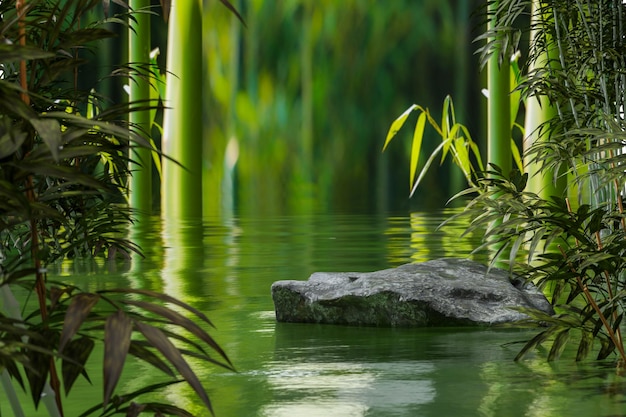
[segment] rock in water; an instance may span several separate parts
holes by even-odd
[[[510,308],[515,307],[533,308],[552,314],[552,307],[542,293],[532,284],[526,284],[520,279],[510,280],[508,271],[494,268],[488,271],[487,266],[465,259],[446,258],[415,264],[406,264],[396,268],[366,273],[315,273],[306,281],[287,280],[274,282],[271,288],[277,320],[283,322],[323,323],[368,326],[422,327],[429,326],[484,326],[512,322],[527,318],[527,316]]]

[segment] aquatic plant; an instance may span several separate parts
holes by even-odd
[[[593,351],[594,341],[599,341],[598,359],[617,353],[619,365],[626,365],[626,354],[620,329],[624,314],[625,219],[622,198],[626,181],[624,167],[625,130],[623,113],[626,85],[623,68],[626,61],[625,4],[617,0],[602,2],[501,0],[490,4],[488,17],[492,24],[480,39],[498,39],[480,48],[484,63],[495,56],[501,62],[509,59],[510,50],[517,50],[521,29],[515,29],[516,20],[532,11],[531,25],[525,29],[534,32],[526,65],[530,68],[521,79],[517,88],[525,100],[542,100],[556,110],[528,134],[539,133],[540,139],[524,150],[525,167],[555,182],[567,178],[570,185],[571,202],[559,187],[551,188],[552,196],[542,190],[528,190],[529,175],[521,169],[504,169],[490,162],[488,171],[474,170],[468,181],[470,188],[458,194],[457,198],[472,197],[461,215],[471,219],[468,231],[484,230],[485,243],[476,250],[489,250],[494,263],[505,259],[510,265],[511,271],[519,273],[540,286],[550,298],[557,313],[553,316],[526,310],[531,319],[527,323],[543,326],[539,334],[528,342],[516,358],[520,359],[539,345],[550,344],[548,360],[558,359],[574,332],[578,332],[577,361],[585,358]],[[456,163],[472,167],[466,159]],[[417,160],[418,156],[413,153],[410,160]],[[502,44],[514,45],[503,49]]]
[[[3,387],[16,416],[25,415],[15,393],[15,387],[27,388],[36,407],[43,403],[51,416],[63,416],[62,391],[68,395],[80,375],[89,380],[85,365],[97,343],[104,347],[102,402],[86,410],[82,415],[137,415],[146,410],[161,415],[190,416],[189,412],[171,404],[143,399],[142,395],[152,393],[166,386],[186,381],[211,412],[211,401],[187,360],[192,358],[232,369],[230,360],[205,329],[212,324],[202,312],[170,296],[146,290],[126,289],[86,292],[66,283],[47,281],[46,267],[61,258],[104,257],[110,260],[139,254],[140,248],[126,238],[126,230],[134,215],[126,203],[128,177],[135,161],[129,158],[129,150],[139,147],[153,151],[143,133],[127,122],[128,112],[151,109],[151,104],[143,101],[104,106],[91,89],[82,92],[78,87],[79,66],[89,59],[89,47],[113,35],[100,21],[83,25],[83,17],[100,4],[101,0],[53,1],[6,1],[0,2],[0,165],[0,294],[2,300],[0,316],[0,368]],[[117,386],[123,368],[129,356],[163,372],[164,380],[131,392],[121,392]],[[37,300],[37,306],[19,302],[13,293],[18,287]],[[123,23],[127,16],[116,16],[105,20]]]

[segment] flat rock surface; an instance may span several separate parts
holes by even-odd
[[[541,292],[531,284],[524,284],[522,280],[510,280],[508,271],[494,268],[488,271],[486,266],[466,259],[446,258],[415,264],[405,264],[400,267],[365,273],[319,272],[312,274],[307,281],[286,280],[274,282],[271,288],[277,320],[283,322],[321,323],[372,326],[422,327],[427,326],[456,326],[471,325],[484,326],[518,321],[527,317],[511,307],[533,308],[552,313],[552,308]]]

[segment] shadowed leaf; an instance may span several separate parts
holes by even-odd
[[[181,375],[194,390],[212,414],[213,414],[211,403],[207,394],[197,377],[183,357],[180,352],[162,332],[157,328],[137,321],[136,326],[146,339],[160,351],[164,356],[178,371]]]
[[[50,356],[41,352],[30,349],[25,352],[25,354],[28,360],[28,366],[25,366],[25,371],[29,384],[31,395],[36,408],[37,407],[41,399],[41,395],[48,376],[50,363]]]
[[[136,391],[129,393],[123,395],[124,402],[130,402],[134,399],[141,395],[149,393],[153,393],[161,389],[177,383],[184,382],[181,380],[162,382],[150,385],[142,388]],[[98,411],[102,411],[103,407],[105,412],[109,412],[114,411],[116,406],[114,404],[110,404],[107,409],[101,402],[82,413],[77,417],[87,417]],[[100,414],[104,416],[104,413]]]
[[[580,361],[585,359],[588,355],[592,348],[593,344],[593,335],[589,332],[583,330],[576,357],[576,361]]]
[[[225,0],[220,0],[220,2],[234,14],[235,14],[240,21],[244,26],[245,27],[246,25],[244,20],[237,10],[235,8],[229,1]]]
[[[222,356],[228,363],[232,365],[226,354],[210,335],[194,322],[186,317],[175,311],[160,305],[142,301],[125,300],[124,303],[138,307],[159,315],[169,320],[174,324],[183,327],[209,345],[214,350]]]
[[[205,322],[214,327],[212,323],[205,314],[193,307],[175,298],[168,295],[148,290],[136,289],[113,289],[109,290],[98,291],[100,293],[111,293],[134,294],[138,294],[146,296],[151,298],[155,298],[167,303],[175,304],[189,311]]]
[[[69,307],[66,312],[64,322],[63,329],[60,337],[59,346],[59,352],[63,352],[64,347],[72,338],[76,333],[91,311],[100,298],[98,295],[89,293],[80,293],[73,297]]]
[[[32,126],[47,145],[56,163],[59,161],[59,152],[62,141],[61,128],[59,122],[54,119],[45,119],[33,118],[28,120]]]
[[[105,325],[104,346],[104,362],[103,366],[104,376],[104,395],[103,402],[106,407],[109,401],[121,374],[129,348],[132,331],[132,321],[122,311],[118,311],[107,318]]]
[[[85,370],[85,365],[94,347],[94,341],[86,337],[81,338],[70,342],[66,345],[65,353],[66,359],[64,359],[62,363],[62,376],[66,395],[69,395],[71,388],[78,377],[81,373],[91,384],[91,382]]]
[[[569,329],[566,329],[559,332],[556,336],[548,355],[548,361],[553,361],[559,359],[569,339]]]
[[[173,377],[175,376],[174,372],[172,371],[162,359],[144,347],[140,341],[131,341],[129,349],[129,354],[130,354],[145,362],[146,362],[170,376]]]

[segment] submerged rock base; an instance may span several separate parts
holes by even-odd
[[[526,284],[521,280],[510,281],[508,271],[492,268],[489,272],[486,266],[466,259],[446,258],[415,264],[408,264],[395,268],[366,273],[315,273],[306,281],[276,281],[271,288],[277,320],[283,322],[317,323],[391,327],[462,326],[486,326],[514,322],[528,317],[512,308],[518,307],[537,309],[552,314],[552,307],[542,293],[532,284]]]

